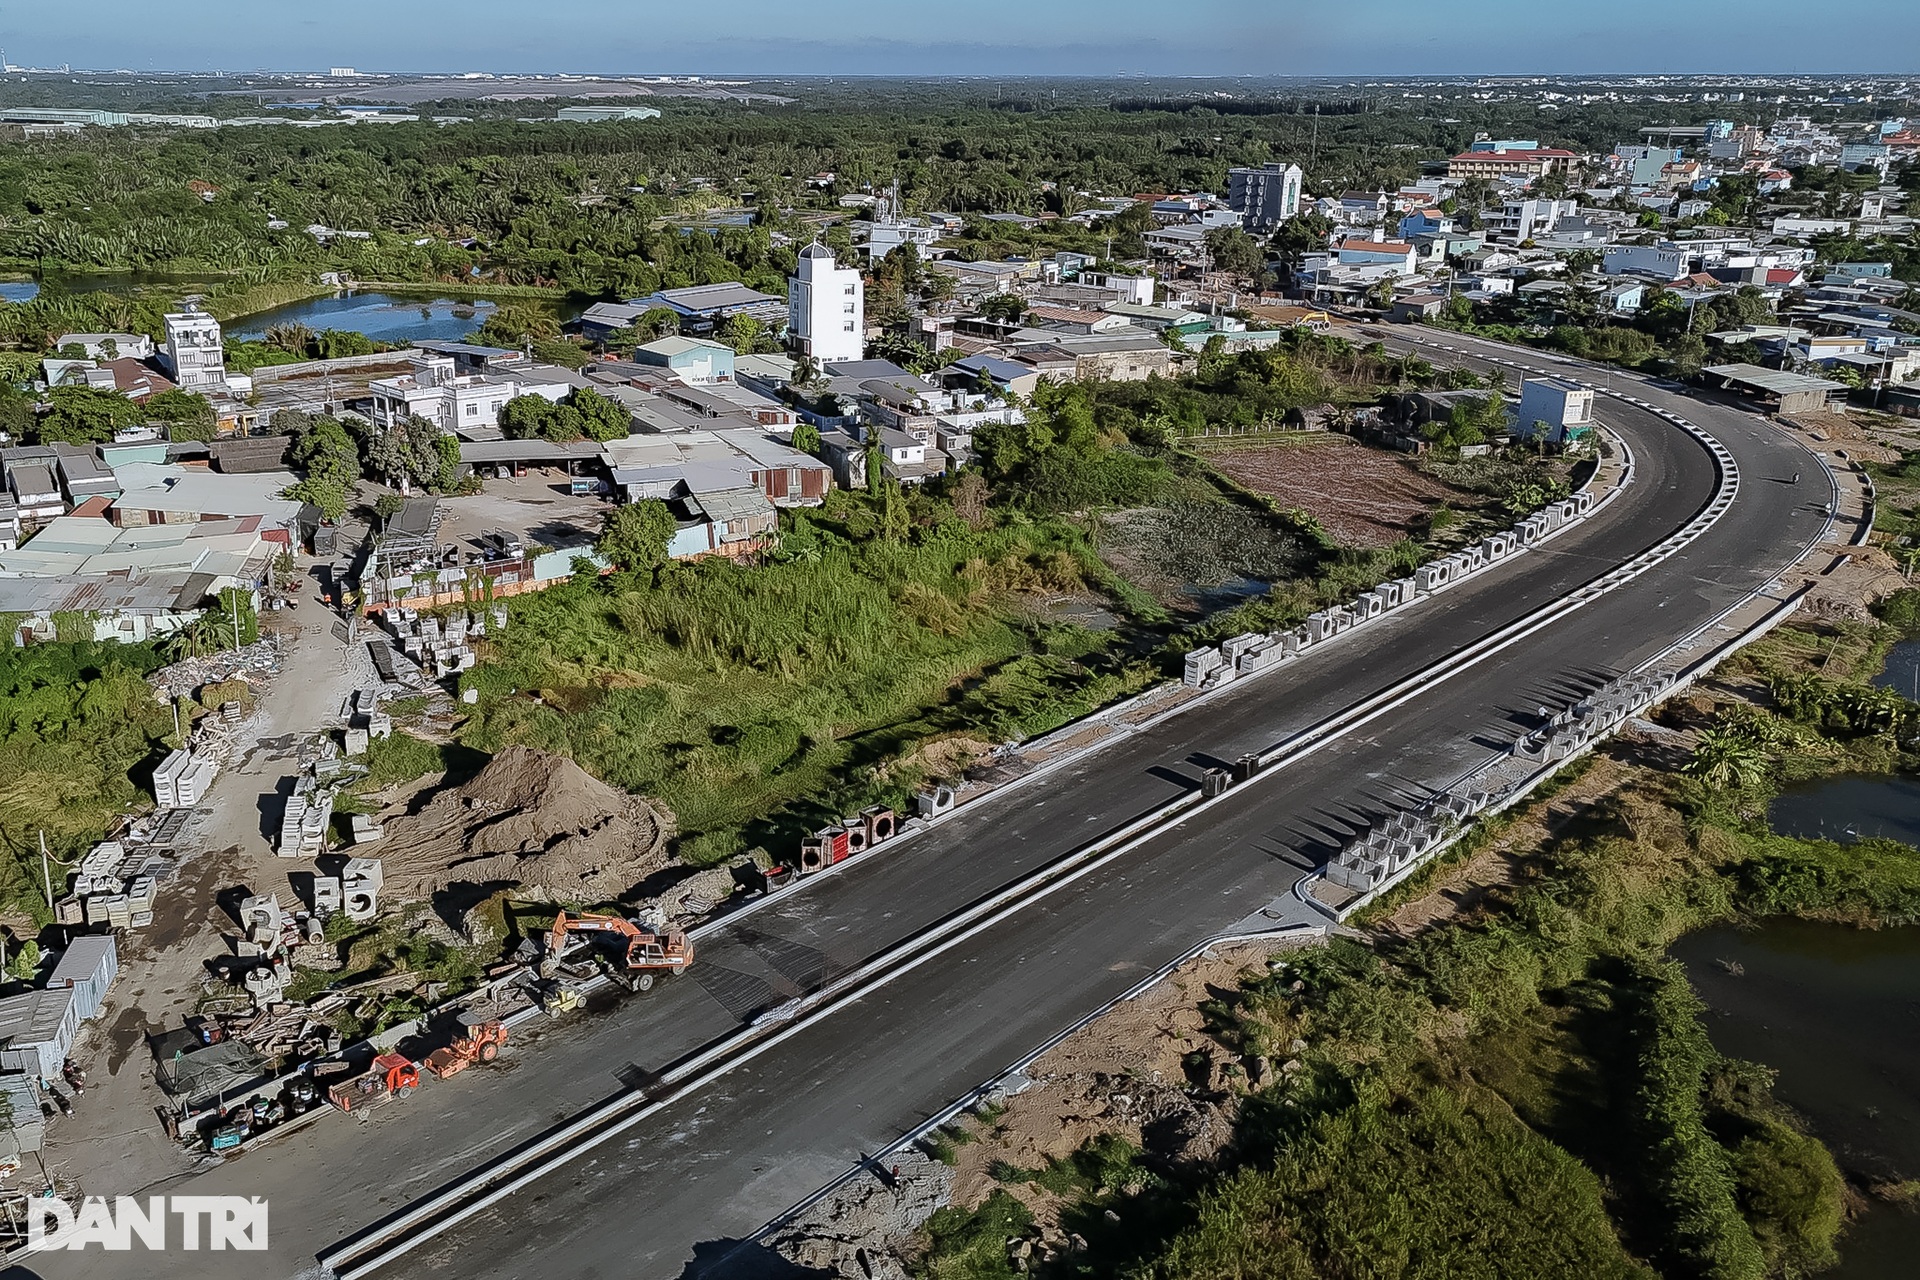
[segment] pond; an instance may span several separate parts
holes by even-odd
[[[1875,836],[1920,845],[1920,779],[1884,774],[1842,774],[1784,789],[1769,807],[1769,824],[1779,833],[1798,837],[1847,841]]]
[[[1870,682],[1875,686],[1888,689],[1920,703],[1920,640],[1906,640],[1897,644],[1889,651],[1884,670]]]
[[[1715,928],[1684,937],[1673,950],[1708,1009],[1707,1025],[1716,1048],[1730,1056],[1765,1064],[1778,1072],[1774,1095],[1805,1117],[1855,1183],[1920,1178],[1920,1034],[1920,928],[1868,930],[1782,919],[1753,930]],[[1841,1238],[1842,1266],[1822,1275],[1837,1280],[1893,1280],[1912,1276],[1920,1247],[1920,1215],[1876,1202]]]
[[[316,333],[328,329],[355,331],[382,342],[407,342],[423,340],[459,341],[474,333],[495,306],[494,301],[400,296],[377,292],[348,292],[292,303],[231,320],[225,327],[229,336],[241,340],[258,340],[273,325],[302,324]],[[537,300],[535,306],[551,305]]]
[[[40,293],[40,284],[35,280],[0,280],[0,301],[15,303],[31,301]]]

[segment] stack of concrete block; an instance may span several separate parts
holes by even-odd
[[[1488,560],[1497,560],[1513,552],[1517,544],[1517,536],[1509,531],[1494,533],[1484,540],[1481,545]]]
[[[119,841],[107,841],[99,843],[81,860],[72,889],[76,895],[83,897],[95,892],[119,892],[122,882],[116,872],[126,856],[125,847]]]
[[[383,838],[383,829],[373,815],[355,814],[350,818],[352,843],[356,846],[373,843]]]
[[[127,891],[130,910],[130,928],[148,928],[153,922],[153,908],[157,891],[156,884],[152,876],[138,876],[128,882]]]
[[[242,985],[252,998],[256,1009],[262,1009],[281,1000],[291,976],[291,967],[282,961],[271,964],[261,964],[247,970],[242,976]]]
[[[296,779],[295,789],[284,810],[277,852],[282,858],[313,857],[324,851],[332,814],[334,800],[332,792],[321,788],[312,774]]]
[[[280,857],[289,858],[302,856],[302,829],[305,817],[310,804],[310,796],[297,783],[295,792],[289,798],[283,810],[283,818],[278,839],[277,850]]]
[[[951,786],[937,785],[929,791],[916,793],[914,797],[914,805],[916,816],[923,818],[933,818],[951,811],[957,802],[956,794]]]
[[[349,859],[344,869],[342,880],[343,910],[351,921],[371,921],[378,912],[378,898],[383,882],[383,865],[379,859],[358,857]]]
[[[1210,675],[1222,667],[1224,659],[1219,649],[1210,646],[1191,651],[1186,655],[1183,682],[1187,687],[1197,688],[1202,686]]]
[[[341,878],[316,873],[312,886],[312,906],[314,918],[324,921],[343,908],[343,887]]]
[[[1248,633],[1230,637],[1219,646],[1223,660],[1226,664],[1237,666],[1240,656],[1253,646],[1261,638],[1257,635]]]
[[[217,758],[210,752],[188,753],[185,763],[172,774],[172,803],[166,807],[191,808],[204,801],[220,767]],[[156,793],[160,788],[156,776]]]
[[[1591,513],[1595,505],[1595,499],[1589,490],[1583,489],[1574,494],[1570,500],[1574,505],[1578,516],[1583,517]]]
[[[153,781],[156,804],[163,809],[180,807],[177,800],[177,779],[191,764],[191,754],[184,749],[176,749],[167,756],[155,770]]]
[[[1435,561],[1418,567],[1413,576],[1417,592],[1425,594],[1433,593],[1445,587],[1450,577],[1450,570],[1444,561]]]
[[[1282,645],[1271,637],[1262,635],[1253,638],[1253,643],[1242,650],[1236,660],[1236,669],[1243,675],[1266,669],[1284,660],[1286,652]]]
[[[285,924],[285,916],[276,894],[248,896],[240,903],[240,919],[246,939],[256,945],[270,950],[278,946]]]
[[[1363,592],[1356,598],[1351,607],[1357,618],[1362,621],[1373,619],[1381,615],[1391,607],[1384,593],[1376,589]]]
[[[1521,545],[1530,545],[1543,539],[1553,528],[1547,516],[1537,513],[1523,519],[1516,524],[1514,531]]]

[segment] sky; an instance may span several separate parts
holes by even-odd
[[[13,64],[144,70],[312,70],[338,65],[376,71],[568,71],[600,73],[930,75],[1359,75],[1653,72],[1920,72],[1920,27],[1906,0],[1620,0],[1597,4],[1547,0],[976,0],[730,0],[705,5],[678,0],[461,0],[456,4],[404,5],[387,0],[83,0],[0,0],[0,46]]]

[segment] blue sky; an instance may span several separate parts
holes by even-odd
[[[1912,23],[1909,0],[1680,0],[1611,0],[1599,5],[1546,0],[980,0],[726,0],[698,5],[681,0],[460,0],[456,4],[400,5],[388,0],[81,0],[31,0],[0,6],[0,43],[15,64],[150,69],[306,69],[349,64],[365,70],[889,74],[1370,74],[1655,71],[1920,71],[1920,24]]]

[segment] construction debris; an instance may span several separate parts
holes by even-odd
[[[163,701],[192,697],[202,687],[242,678],[250,684],[263,685],[280,670],[281,660],[278,640],[269,637],[244,647],[182,661],[160,669],[149,676],[148,682]]]
[[[477,660],[471,641],[487,634],[490,627],[496,633],[504,629],[508,613],[503,605],[469,611],[457,609],[443,616],[400,607],[385,610],[381,616],[400,644],[406,657],[416,663],[431,677],[440,678],[470,669]]]
[[[570,759],[516,745],[501,752],[465,785],[442,789],[417,812],[385,820],[387,892],[402,900],[422,900],[453,884],[511,884],[531,898],[592,902],[617,897],[666,864],[667,822],[646,802],[597,780]]]

